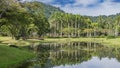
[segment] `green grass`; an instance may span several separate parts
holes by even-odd
[[[47,42],[56,42],[61,43],[73,41],[78,41],[83,42],[81,41],[88,42],[92,42],[101,43],[105,45],[114,46],[120,46],[120,37],[116,38],[110,38],[112,39],[106,38],[45,38],[45,40],[29,39],[25,41],[21,40],[14,40],[10,37],[0,37],[0,40],[2,44],[8,44],[9,43],[14,44],[20,46],[25,46],[30,45],[31,42],[40,42],[38,43]]]
[[[53,42],[51,41],[57,42],[61,42],[59,43],[64,42],[71,42],[69,41],[73,42],[71,41],[75,42],[73,41],[84,42],[90,42],[101,43],[108,46],[115,46],[120,47],[120,38],[106,39],[108,38],[63,38],[57,39],[59,38],[54,39],[56,38],[52,39],[54,38],[48,38],[50,39],[45,39],[45,41]]]
[[[0,43],[3,44],[13,44],[19,46],[26,46],[30,45],[30,43],[26,41],[22,40],[17,40],[13,39],[10,37],[0,37]]]
[[[29,52],[26,50],[21,50],[17,48],[13,48],[11,47],[0,45],[0,68],[8,68],[10,66],[15,66],[19,65],[24,61],[33,57],[34,55],[34,54]]]
[[[79,41],[77,42],[91,42],[100,43],[104,45],[111,46],[116,47],[114,46],[120,47],[120,38],[110,38],[112,39],[104,38],[47,38],[44,40],[32,40],[32,39],[27,41],[31,42],[29,41],[33,42],[31,41],[38,42],[54,42],[61,43],[72,42],[76,41],[75,42]]]

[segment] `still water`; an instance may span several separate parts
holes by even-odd
[[[97,43],[92,43],[88,42],[90,43],[82,42],[68,42],[66,43],[43,43],[36,46],[32,46],[32,48],[36,54],[36,57],[32,59],[27,61],[26,63],[19,67],[20,68],[120,68],[120,48],[112,47],[105,46]]]

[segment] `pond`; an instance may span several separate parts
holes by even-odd
[[[120,68],[120,48],[112,47],[105,46],[98,43],[84,42],[68,42],[66,43],[44,43],[40,44],[37,46],[35,46],[32,48],[36,54],[36,57],[30,60],[29,60],[21,66],[17,68]]]

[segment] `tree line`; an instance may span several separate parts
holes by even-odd
[[[21,38],[24,40],[28,39],[29,38],[40,38],[45,36],[50,37],[96,37],[113,36],[119,36],[120,34],[120,14],[108,16],[99,16],[95,17],[89,16],[84,16],[67,13],[64,12],[59,10],[54,11],[54,13],[50,14],[50,11],[44,6],[38,2],[34,1],[30,2],[23,2],[16,0],[0,0],[0,35],[3,36],[11,36],[11,37],[16,39],[17,40]],[[46,12],[47,11],[49,15],[49,17]],[[49,7],[50,6],[46,7],[49,8]],[[44,10],[46,9],[46,11]]]
[[[57,12],[52,15],[51,16],[49,19],[50,26],[51,30],[51,33],[50,33],[52,37],[96,37],[111,36],[119,36],[120,32],[120,14],[114,16],[110,15],[112,16],[96,16],[98,17],[86,16],[77,15],[66,13]]]

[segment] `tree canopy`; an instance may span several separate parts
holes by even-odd
[[[53,7],[49,5],[44,4],[36,1],[27,2],[23,2],[16,0],[0,0],[0,29],[0,35],[4,36],[11,36],[16,39],[20,39],[21,38],[25,40],[25,39],[30,38],[39,38],[44,36],[51,37],[88,37],[113,36],[119,36],[120,34],[120,14],[113,15],[107,16],[94,16],[96,17],[90,16],[84,16],[67,13],[64,12],[58,8]]]

